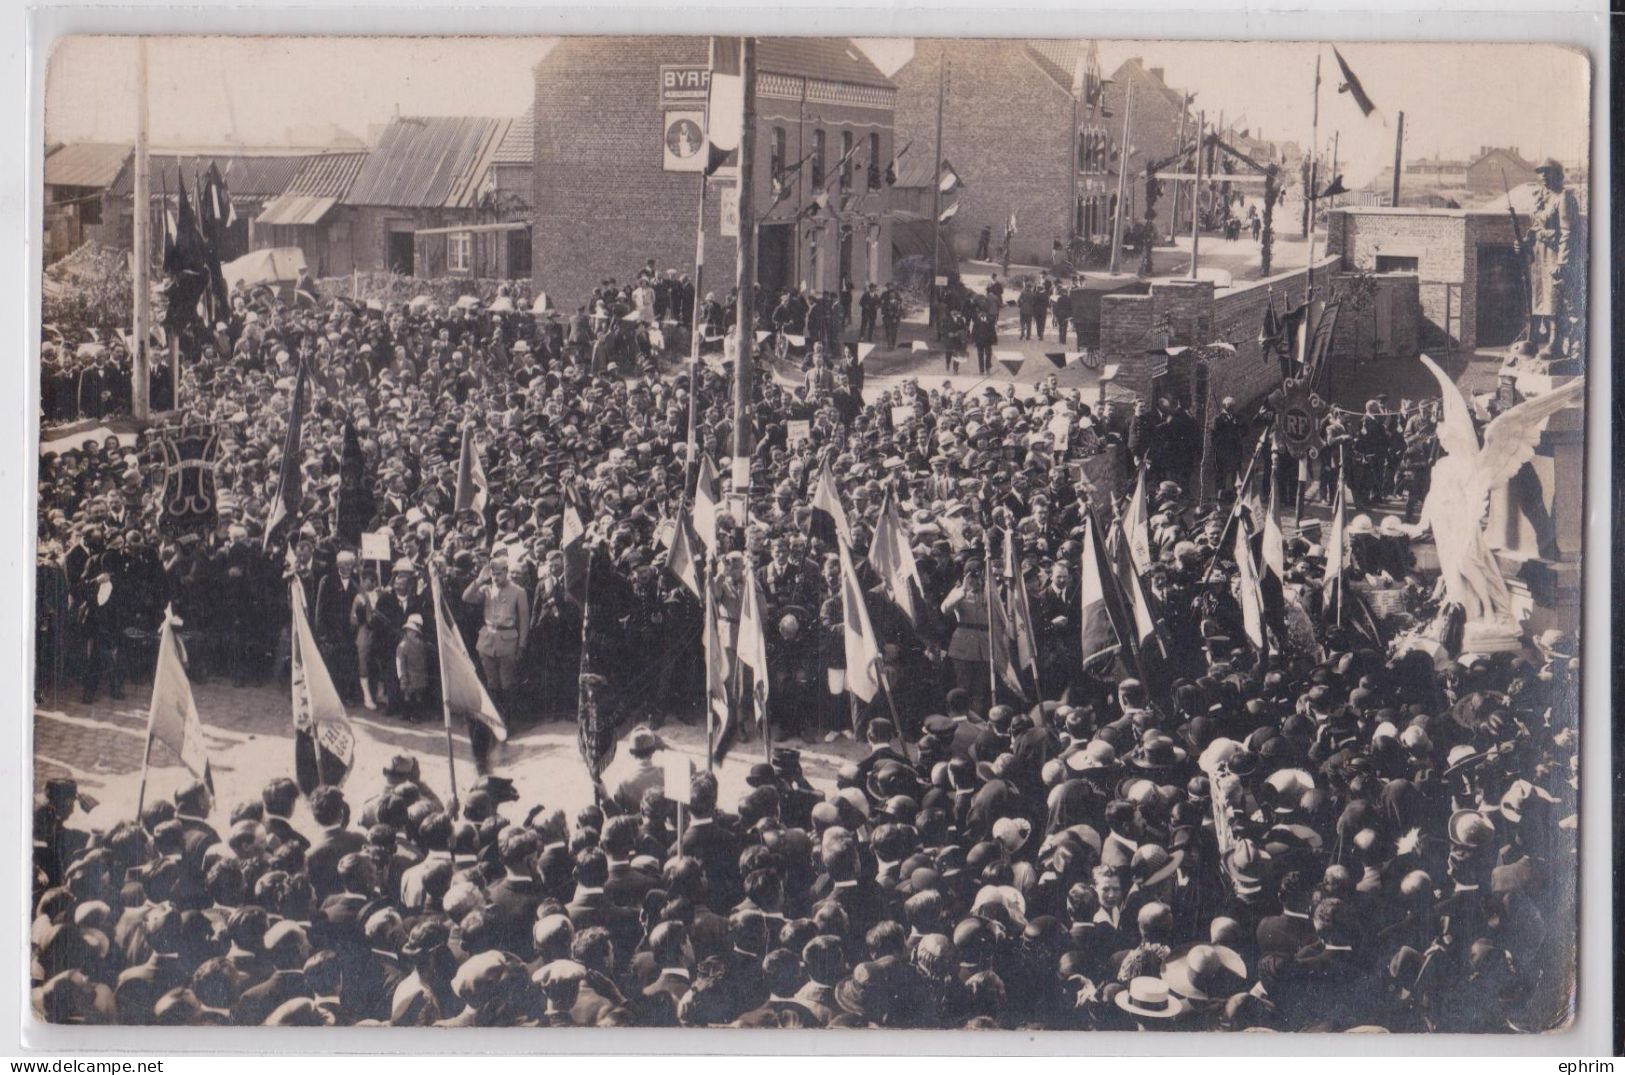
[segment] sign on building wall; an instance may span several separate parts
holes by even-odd
[[[675,172],[697,172],[703,170],[705,141],[704,132],[704,111],[695,109],[669,110],[665,114],[665,127],[663,140],[664,170]]]
[[[708,65],[660,65],[660,86],[662,105],[683,102],[705,102],[708,93],[710,72]]]
[[[739,202],[739,190],[737,185],[725,185],[720,188],[720,236],[725,237],[738,237],[740,225]]]

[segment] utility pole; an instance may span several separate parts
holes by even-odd
[[[1168,241],[1172,245],[1177,234],[1182,184],[1176,181],[1173,185],[1171,204],[1169,211]],[[1190,99],[1188,95],[1183,98],[1179,121],[1178,132],[1176,138],[1176,147],[1183,149]]]
[[[741,42],[742,119],[738,152],[738,246],[736,274],[737,301],[736,328],[738,337],[734,392],[734,421],[732,453],[734,472],[734,492],[742,497],[748,495],[751,442],[751,399],[756,240],[757,230],[754,212],[754,149],[756,137],[755,76],[755,38],[745,36]]]
[[[1404,138],[1404,111],[1398,111],[1391,198],[1391,206],[1395,207],[1399,206],[1402,165],[1402,153]]]
[[[1338,161],[1340,141],[1340,131],[1334,131],[1334,144],[1330,172],[1332,178],[1332,182],[1335,182],[1338,176]],[[1336,195],[1333,195],[1331,202],[1331,207],[1335,209],[1336,201]]]
[[[1204,153],[1205,111],[1199,112],[1196,133],[1195,176],[1193,181],[1191,214],[1192,218],[1192,245],[1189,278],[1193,280],[1197,279],[1201,204],[1200,192],[1202,176],[1202,164]]]
[[[1118,272],[1120,252],[1122,241],[1122,220],[1124,208],[1126,175],[1128,166],[1134,84],[1130,82],[1127,88],[1122,143],[1119,155],[1119,173],[1112,231],[1112,244],[1109,267],[1109,273],[1115,276]]]
[[[949,62],[945,43],[939,43],[941,64],[939,68],[939,87],[935,131],[934,167],[931,180],[933,188],[931,280],[928,290],[928,322],[937,329],[939,336],[942,328],[938,310],[937,281],[940,253],[942,146],[944,106]]]
[[[134,156],[133,222],[132,327],[134,342],[132,358],[132,409],[135,419],[143,422],[150,421],[150,373],[149,369],[150,301],[149,267],[150,195],[148,132],[148,80],[146,39],[137,38],[138,57],[137,126]],[[174,387],[178,397],[178,383]]]
[[[1078,223],[1079,124],[1079,80],[1075,79],[1071,104],[1072,117],[1071,124],[1070,155],[1068,169],[1070,180],[1070,201],[1068,210],[1069,240],[1074,240],[1079,236]],[[1072,243],[1069,242],[1068,257],[1070,261]]]

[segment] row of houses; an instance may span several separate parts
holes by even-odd
[[[521,277],[530,273],[533,167],[533,122],[528,114],[518,118],[450,117],[396,117],[383,128],[373,148],[255,147],[148,154],[154,236],[161,233],[163,211],[173,213],[182,184],[190,191],[210,166],[218,168],[231,195],[236,218],[228,232],[226,259],[266,247],[299,246],[314,276],[335,276],[383,270],[410,274]],[[88,241],[124,250],[132,245],[134,162],[129,144],[71,144],[49,148],[45,160],[45,259],[48,264]]]

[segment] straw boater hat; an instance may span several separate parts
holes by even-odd
[[[1127,988],[1114,996],[1115,1003],[1124,1011],[1140,1018],[1159,1019],[1170,1019],[1180,1014],[1185,1006],[1182,1000],[1172,994],[1167,983],[1159,978],[1141,976],[1131,979]]]

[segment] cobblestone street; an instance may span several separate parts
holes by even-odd
[[[122,700],[79,705],[77,687],[63,690],[53,706],[50,696],[34,712],[35,787],[53,776],[72,775],[97,807],[77,824],[88,827],[114,823],[133,814],[140,782],[150,683],[130,683]],[[192,685],[208,747],[217,800],[217,824],[235,803],[258,796],[266,781],[293,771],[293,744],[287,688],[279,686],[236,688],[222,682]],[[591,787],[578,753],[574,723],[555,721],[517,730],[492,756],[493,771],[515,780],[521,801],[507,808],[521,818],[530,805],[541,803],[571,812],[591,801]],[[355,764],[344,786],[349,800],[358,805],[384,785],[380,771],[394,753],[418,756],[425,781],[441,796],[449,795],[444,726],[438,722],[413,725],[361,709],[349,713],[356,733]],[[862,751],[852,742],[806,745],[792,739],[790,745],[803,748],[804,772],[820,787],[832,786],[837,765]],[[672,748],[666,762],[668,772],[683,772],[688,763],[704,766],[704,729],[669,722],[659,732]],[[733,804],[745,788],[744,775],[761,754],[760,740],[737,744],[718,771],[724,803]],[[164,745],[154,745],[147,790],[148,799],[168,797],[189,775]],[[466,789],[476,776],[465,732],[458,726],[454,732],[457,787]],[[632,762],[623,750],[609,768],[605,781],[611,787]]]

